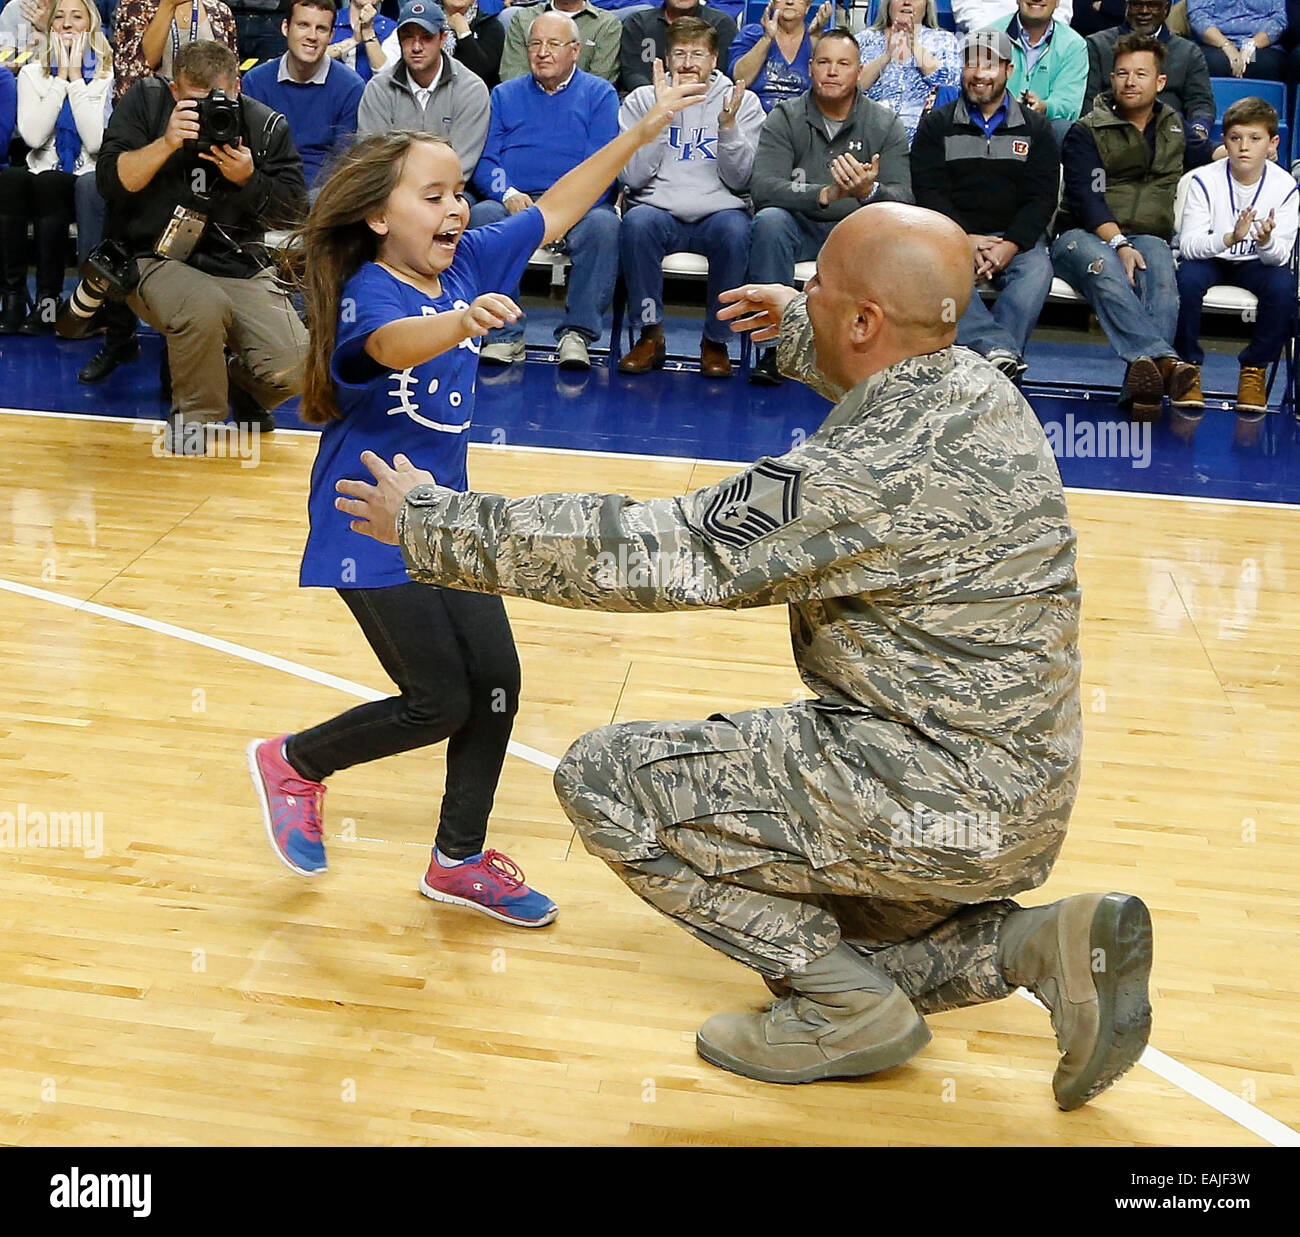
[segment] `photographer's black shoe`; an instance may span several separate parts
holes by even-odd
[[[58,298],[42,295],[19,329],[18,333],[27,336],[53,335],[55,331],[55,321],[57,316]]]
[[[245,426],[265,434],[273,433],[276,427],[273,414],[260,406],[252,396],[232,381],[229,385],[228,399],[231,411],[231,421],[238,426]]]
[[[78,382],[85,384],[94,384],[104,381],[121,365],[133,362],[140,357],[140,348],[138,338],[133,337],[128,344],[123,345],[105,344],[96,355],[81,368],[78,374]]]
[[[20,331],[27,316],[29,307],[26,292],[5,292],[0,307],[0,335],[16,334]]]
[[[775,386],[781,385],[784,380],[777,367],[775,347],[761,350],[751,367],[749,377],[750,383],[758,385]]]

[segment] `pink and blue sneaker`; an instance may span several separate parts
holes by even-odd
[[[440,864],[435,847],[428,870],[418,886],[422,894],[437,901],[470,907],[503,922],[522,927],[541,927],[553,921],[559,912],[554,901],[524,884],[524,873],[509,857],[491,848],[450,867]]]
[[[251,776],[261,804],[268,835],[274,850],[283,862],[299,875],[313,876],[326,870],[321,811],[325,784],[306,779],[289,764],[284,755],[284,745],[289,735],[273,739],[252,742],[247,749],[247,760]]]

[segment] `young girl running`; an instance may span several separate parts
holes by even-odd
[[[484,848],[486,829],[518,702],[520,667],[501,598],[411,583],[399,549],[353,533],[334,504],[336,481],[356,475],[363,449],[389,459],[400,452],[449,488],[466,490],[466,458],[481,335],[519,317],[518,306],[492,289],[514,286],[534,250],[563,236],[605,192],[635,150],[657,137],[670,118],[704,92],[699,85],[668,90],[642,120],[556,182],[533,206],[494,225],[465,233],[469,212],[459,160],[446,140],[410,131],[379,135],[358,142],[323,187],[304,227],[304,250],[310,343],[302,400],[302,418],[323,428],[309,495],[310,531],[301,569],[302,586],[336,588],[401,695],[359,706],[304,732],[249,744],[248,761],[273,849],[291,869],[308,877],[326,869],[321,813],[325,779],[340,769],[448,739],[446,784],[431,862],[418,888],[431,899],[472,907],[507,923],[536,928],[556,918],[556,904],[524,883],[524,873],[502,852]]]

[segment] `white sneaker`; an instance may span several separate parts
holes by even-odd
[[[525,341],[521,338],[513,341],[503,341],[482,346],[480,352],[480,362],[495,365],[509,365],[525,359],[526,352]]]
[[[576,332],[568,331],[560,338],[558,346],[558,363],[560,368],[574,370],[589,370],[591,366],[586,340]]]

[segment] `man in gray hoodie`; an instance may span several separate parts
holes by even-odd
[[[449,26],[443,8],[432,0],[406,0],[399,13],[397,31],[402,61],[370,78],[360,101],[357,122],[357,138],[399,129],[410,129],[447,137],[460,160],[466,181],[470,180],[486,142],[490,115],[489,92],[484,80],[443,52]]]
[[[668,64],[673,86],[697,81],[709,85],[705,99],[682,111],[656,141],[638,151],[621,173],[627,202],[620,239],[621,259],[632,310],[642,327],[639,343],[619,362],[620,373],[639,374],[663,367],[666,351],[663,329],[663,257],[669,253],[688,252],[704,255],[709,263],[706,318],[701,343],[701,376],[728,379],[733,372],[727,346],[731,331],[717,319],[719,293],[743,283],[748,260],[751,220],[745,197],[765,112],[758,98],[717,70],[718,34],[706,21],[687,17],[673,22],[668,29]],[[653,83],[633,90],[619,110],[620,130],[632,128],[668,87],[661,62],[655,61]]]
[[[814,259],[836,223],[867,203],[886,201],[912,203],[908,143],[904,127],[893,110],[874,102],[858,89],[858,46],[851,32],[839,26],[825,32],[814,45],[810,62],[811,91],[776,105],[769,114],[760,137],[751,184],[756,213],[751,238],[750,282],[793,286],[795,263]],[[750,372],[750,381],[774,386],[784,381],[776,368],[775,347],[762,351]]]

